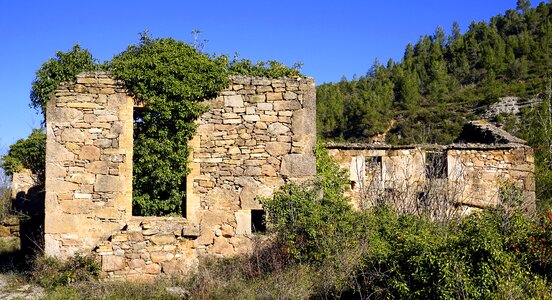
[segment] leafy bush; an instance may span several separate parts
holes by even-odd
[[[533,272],[537,273],[548,278],[552,278],[552,211],[546,211],[535,223],[529,239],[521,240],[513,246],[516,251],[516,253],[522,255],[526,262],[530,265]]]
[[[321,261],[339,253],[349,239],[348,235],[353,233],[353,215],[351,209],[346,202],[334,201],[320,195],[320,183],[315,183],[309,187],[302,187],[292,184],[286,186],[280,191],[275,194],[273,200],[263,203],[268,214],[272,230],[279,233],[280,241],[287,251],[296,259],[300,261]]]
[[[551,286],[546,280],[548,275],[544,272],[532,271],[531,263],[532,259],[528,259],[519,245],[530,239],[533,226],[531,219],[520,213],[513,214],[498,210],[473,214],[457,222],[444,223],[434,223],[424,216],[398,215],[387,207],[377,207],[365,213],[362,229],[368,241],[368,249],[363,251],[363,261],[357,264],[355,280],[351,280],[342,292],[359,295],[375,295],[379,298],[437,299],[448,298],[462,299],[469,298],[483,299],[524,298],[528,295],[545,295],[551,291]]]
[[[97,280],[100,269],[99,265],[93,257],[89,257],[77,255],[63,261],[50,257],[40,257],[35,260],[29,274],[31,280],[46,288],[53,288],[59,286],[63,286],[79,282]]]
[[[145,109],[135,112],[134,142],[133,213],[139,215],[157,215],[180,214],[182,210],[182,201],[184,194],[185,176],[189,173],[188,162],[189,150],[187,142],[194,135],[196,126],[194,122],[206,109],[197,101],[213,97],[227,85],[227,76],[224,61],[214,60],[198,51],[188,44],[168,38],[152,39],[143,34],[139,44],[129,46],[127,50],[114,57],[109,68],[117,78],[122,79],[130,91],[140,100],[145,102]]]
[[[11,145],[7,154],[2,157],[2,161],[0,165],[6,175],[11,175],[24,169],[29,169],[37,178],[39,182],[44,182],[45,160],[45,149],[46,135],[41,127],[40,129],[33,129],[32,133],[25,139],[21,139]]]
[[[30,95],[31,107],[41,111],[44,116],[46,111],[46,104],[59,84],[63,82],[73,81],[79,73],[100,69],[100,66],[87,49],[83,49],[76,43],[69,52],[57,51],[55,58],[50,59],[43,64],[36,73],[36,76],[32,83],[32,87]]]
[[[273,199],[265,200],[263,204],[269,218],[270,230],[276,233],[282,246],[298,261],[319,262],[330,257],[337,255],[352,242],[352,237],[354,233],[355,215],[347,199],[343,197],[343,186],[347,181],[337,165],[329,159],[324,145],[320,144],[316,148],[317,160],[317,170],[318,178],[307,185],[300,186],[295,184],[286,185],[274,195]]]

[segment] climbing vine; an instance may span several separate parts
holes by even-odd
[[[226,55],[215,56],[206,54],[193,45],[170,38],[152,38],[146,33],[142,33],[138,44],[132,45],[108,62],[100,65],[88,51],[76,45],[68,52],[57,52],[56,57],[45,62],[37,72],[31,90],[31,106],[44,112],[47,103],[53,92],[61,82],[74,80],[77,74],[87,71],[98,70],[106,70],[122,81],[135,98],[145,104],[143,109],[136,110],[134,116],[133,207],[133,215],[158,215],[181,214],[185,189],[185,177],[189,173],[188,162],[188,141],[194,135],[196,126],[194,121],[207,109],[198,102],[213,97],[228,85],[228,75],[238,75],[268,77],[272,78],[298,76],[300,65],[296,64],[292,69],[276,61],[254,63],[246,59],[239,59],[237,55],[230,61]]]
[[[162,215],[180,212],[185,189],[185,177],[189,172],[187,159],[189,152],[187,144],[195,132],[195,120],[206,110],[197,100],[214,97],[218,92],[227,86],[227,76],[224,61],[211,58],[195,50],[191,45],[168,38],[152,39],[143,35],[139,44],[130,46],[122,53],[114,57],[110,65],[110,69],[116,77],[123,80],[130,91],[140,100],[146,103],[144,109],[135,112],[134,151],[133,209],[135,214],[144,215]]]
[[[36,73],[36,76],[32,83],[32,88],[30,94],[30,106],[40,111],[45,116],[46,103],[51,97],[53,93],[60,83],[68,81],[73,81],[79,73],[101,69],[101,66],[98,62],[87,49],[83,49],[76,43],[71,50],[66,52],[58,51],[55,56],[44,63],[42,65]]]

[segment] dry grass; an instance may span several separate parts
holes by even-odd
[[[20,241],[18,237],[0,237],[0,256],[16,252],[20,250]]]

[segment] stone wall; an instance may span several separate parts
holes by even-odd
[[[16,199],[19,193],[24,192],[22,193],[27,194],[30,189],[37,184],[37,180],[33,176],[31,171],[27,169],[23,169],[22,171],[16,172],[12,174],[11,191],[11,198]]]
[[[187,273],[196,266],[200,255],[227,256],[250,251],[252,243],[253,218],[263,211],[258,196],[270,196],[274,190],[289,181],[305,181],[316,174],[314,148],[316,140],[315,115],[315,83],[309,78],[277,79],[232,77],[228,88],[216,98],[203,102],[210,108],[198,121],[198,132],[191,142],[191,170],[186,182],[185,218],[147,218],[131,216],[132,160],[132,117],[133,101],[119,83],[103,72],[78,75],[76,82],[62,85],[47,106],[46,223],[46,255],[65,257],[76,252],[85,253],[92,252],[101,257],[103,276],[116,278],[141,279]]]
[[[110,278],[119,278],[131,280],[143,280],[154,279],[159,275],[170,276],[186,275],[197,268],[198,260],[198,255],[194,241],[199,234],[199,226],[189,225],[185,219],[168,217],[133,217],[122,230],[114,233],[105,241],[100,241],[94,252],[101,258],[102,268],[102,276]]]
[[[193,224],[201,224],[201,235],[197,241],[200,252],[223,255],[241,252],[248,248],[250,240],[240,238],[252,232],[251,216],[253,210],[262,209],[257,196],[271,196],[272,192],[289,180],[299,181],[314,176],[316,172],[314,149],[316,141],[316,130],[315,85],[313,80],[304,78],[271,80],[262,78],[232,77],[230,87],[217,98],[206,102],[211,109],[200,118],[197,138],[192,141],[193,153],[192,174],[188,177],[187,188],[187,219]]]
[[[535,191],[533,150],[529,147],[519,144],[494,145],[476,144],[456,144],[444,146],[428,145],[392,146],[369,144],[329,144],[329,153],[343,168],[349,171],[349,178],[353,183],[347,193],[353,200],[356,207],[361,208],[372,206],[382,199],[390,200],[396,208],[415,211],[432,201],[430,210],[443,209],[449,212],[462,213],[477,208],[485,208],[496,207],[503,199],[504,193],[514,188],[518,190],[525,209],[535,210]],[[442,155],[442,163],[432,165],[427,153]],[[443,174],[438,174],[441,169]]]
[[[513,200],[503,198],[518,197],[512,194],[514,187],[522,192],[519,200],[523,201],[525,209],[532,211],[536,208],[533,149],[529,147],[520,146],[511,148],[469,148],[453,148],[448,151],[448,160],[450,172],[454,174],[456,184],[463,187],[458,196],[462,204],[477,207],[495,207],[501,200]]]
[[[19,219],[15,216],[8,216],[0,220],[0,240],[4,238],[19,238],[20,228],[19,223]]]
[[[4,218],[0,218],[0,247],[2,247],[4,251],[8,252],[13,249],[14,250],[19,249],[21,244],[20,241],[20,229],[19,218],[12,216],[5,216]]]
[[[133,100],[122,86],[106,74],[100,73],[78,75],[76,82],[62,84],[55,92],[53,98],[48,103],[46,113],[46,123],[47,139],[46,147],[45,214],[45,254],[64,258],[77,252],[91,251],[101,239],[106,239],[112,232],[121,229],[131,216],[132,186],[132,152]]]

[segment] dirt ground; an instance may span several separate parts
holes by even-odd
[[[24,283],[19,280],[14,276],[0,274],[0,300],[23,299],[40,299],[45,296],[44,289],[41,287]]]

